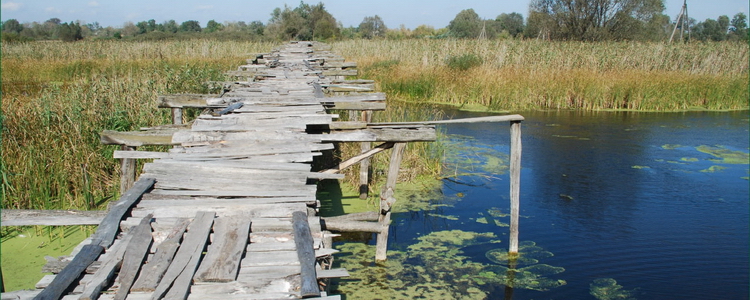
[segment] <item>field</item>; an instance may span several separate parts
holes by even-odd
[[[85,41],[76,43],[40,42],[2,45],[2,154],[0,190],[3,208],[64,209],[101,209],[117,195],[119,164],[111,155],[115,147],[100,145],[98,133],[106,129],[122,131],[169,123],[169,111],[156,108],[157,95],[185,92],[200,93],[213,92],[207,82],[225,80],[223,72],[244,63],[248,53],[268,52],[277,43],[194,41],[156,42]],[[359,63],[360,78],[375,79],[390,100],[443,103],[479,110],[508,111],[535,109],[618,109],[670,111],[696,109],[723,110],[748,109],[748,45],[732,43],[699,43],[687,45],[628,43],[588,43],[504,40],[496,41],[420,40],[388,41],[352,40],[331,43],[334,52]],[[440,161],[422,159],[436,156],[434,148],[418,143],[410,147],[409,167],[403,175],[412,178],[421,172],[435,177],[440,169]],[[375,119],[393,121],[434,118],[440,111],[425,115],[413,115],[406,105],[393,103],[387,112],[376,114]],[[353,146],[347,151],[356,151],[359,147]]]

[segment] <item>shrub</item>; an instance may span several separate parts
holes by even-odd
[[[446,64],[450,69],[454,70],[465,71],[474,67],[480,66],[483,62],[481,58],[474,54],[465,54],[458,56],[453,56],[455,55],[449,56],[446,60]]]

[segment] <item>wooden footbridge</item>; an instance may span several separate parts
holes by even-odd
[[[222,93],[213,95],[180,94],[159,97],[159,107],[172,109],[173,124],[143,129],[135,132],[102,131],[101,142],[122,146],[113,156],[122,160],[122,197],[112,204],[93,235],[79,245],[69,258],[50,262],[46,268],[56,274],[43,277],[36,290],[4,293],[2,299],[338,299],[340,295],[328,295],[325,288],[328,279],[348,276],[346,270],[330,268],[336,251],[332,247],[333,231],[362,231],[378,233],[376,260],[385,260],[393,194],[405,142],[435,140],[435,123],[511,121],[512,142],[511,165],[512,180],[511,196],[515,193],[517,221],[518,173],[520,169],[520,123],[524,118],[516,115],[445,121],[404,123],[370,123],[371,111],[385,110],[385,94],[373,92],[373,81],[343,79],[356,73],[356,65],[329,52],[326,45],[310,42],[290,42],[269,53],[252,55],[248,63],[229,73],[238,80],[224,83]],[[341,178],[339,171],[357,163],[362,164],[361,183],[367,187],[367,157],[391,148],[391,161],[378,212],[327,218],[318,217],[317,180]],[[336,142],[362,142],[362,153],[329,168],[316,172],[311,169],[311,162],[324,151],[333,150]],[[182,110],[191,107],[205,109],[203,114],[184,124]],[[136,148],[145,145],[171,145],[169,152],[140,151]],[[137,159],[155,159],[145,164],[137,181],[135,167]],[[335,122],[338,116],[328,111],[349,112],[349,122]],[[4,226],[17,224],[3,219]],[[372,141],[381,143],[371,148]]]

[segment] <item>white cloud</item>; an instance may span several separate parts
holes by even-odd
[[[94,7],[98,7],[99,5],[100,4],[96,1],[90,1],[88,4],[89,6]]]
[[[199,10],[210,10],[214,8],[214,6],[212,5],[200,5],[196,7]]]
[[[21,8],[22,4],[21,3],[9,2],[5,2],[7,3],[3,3],[0,8],[3,10],[14,11],[16,11]]]

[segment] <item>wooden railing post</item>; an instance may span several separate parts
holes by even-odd
[[[135,181],[136,173],[136,159],[130,158],[121,158],[120,187],[120,194],[123,195],[128,189],[132,187]],[[136,147],[124,145],[121,145],[121,150],[126,151],[135,151]]]
[[[360,183],[359,189],[360,195],[360,199],[367,199],[369,192],[369,184],[370,162],[370,158],[366,158],[360,162],[360,177],[359,175]],[[366,110],[361,112],[361,120],[367,123],[371,123],[372,119],[372,110]],[[361,153],[365,153],[371,149],[371,142],[361,142]]]
[[[376,261],[383,261],[387,260],[387,249],[389,230],[391,215],[391,209],[396,200],[394,194],[395,187],[406,143],[396,143],[392,150],[386,182],[386,184],[382,192],[380,202],[380,213],[379,222],[382,227],[380,232],[377,237],[376,250]]]
[[[521,159],[522,146],[521,141],[521,121],[510,121],[510,128],[511,137],[510,158],[510,224],[509,247],[509,254],[518,254],[518,233],[519,208],[520,200],[520,181]]]

